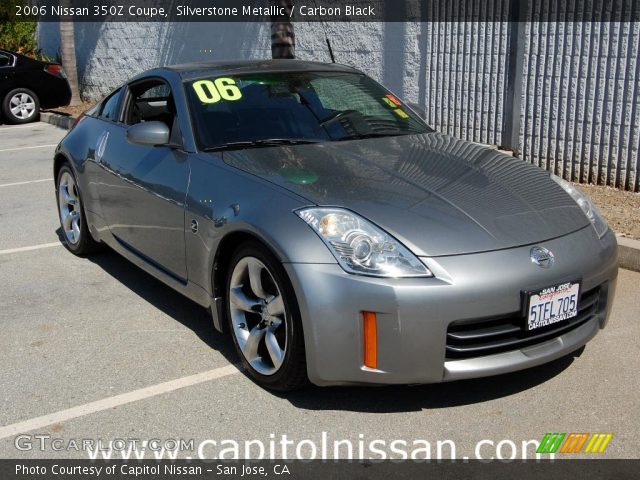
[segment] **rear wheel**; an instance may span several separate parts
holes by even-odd
[[[100,244],[94,240],[89,231],[87,226],[86,217],[83,207],[80,193],[75,176],[69,165],[66,164],[61,167],[57,177],[56,186],[56,195],[58,206],[60,223],[65,243],[66,248],[73,253],[80,256],[95,252],[100,248]]]
[[[33,91],[23,88],[19,88],[11,91],[7,94],[3,100],[2,109],[6,118],[10,123],[17,124],[22,124],[31,122],[38,119],[40,106],[38,97]]]
[[[247,242],[239,247],[233,255],[227,277],[227,284],[225,301],[227,317],[234,344],[249,375],[260,385],[269,389],[283,391],[293,390],[304,386],[308,383],[302,325],[296,299],[286,273],[281,265],[266,248],[256,242]]]

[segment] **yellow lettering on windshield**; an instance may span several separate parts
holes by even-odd
[[[401,109],[398,108],[398,109],[393,110],[398,116],[404,119],[409,118],[409,115]]]
[[[239,88],[235,84],[235,80],[228,78],[217,78],[214,83],[219,92],[221,97],[225,100],[234,101],[238,100],[242,98],[242,94]]]
[[[199,99],[202,103],[216,103],[221,100],[232,101],[236,101],[242,99],[242,91],[236,86],[235,82],[232,78],[222,77],[214,80],[201,80],[193,83],[193,88]]]
[[[396,105],[389,99],[385,97],[382,98],[382,99],[386,104],[388,106],[392,108],[396,108]]]

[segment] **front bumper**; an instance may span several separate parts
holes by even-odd
[[[590,226],[570,235],[536,244],[551,250],[555,256],[555,263],[550,269],[543,269],[531,262],[529,254],[531,245],[498,251],[423,259],[436,277],[416,279],[384,279],[347,274],[336,264],[285,264],[299,303],[304,330],[309,380],[318,385],[367,384],[401,384],[430,383],[494,375],[532,367],[566,355],[588,342],[606,322],[612,302],[617,274],[617,244],[611,231],[599,240]],[[455,360],[446,358],[447,329],[452,322],[510,314],[522,308],[521,292],[545,287],[580,278],[583,292],[601,285],[602,293],[596,313],[585,323],[558,336],[519,349],[483,356]],[[362,311],[377,312],[378,361],[377,370],[363,366],[363,332]]]

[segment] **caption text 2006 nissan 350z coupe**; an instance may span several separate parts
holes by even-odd
[[[561,178],[497,151],[432,131],[414,111],[378,83],[355,69],[338,65],[286,60],[195,64],[155,69],[134,77],[85,114],[56,149],[54,161],[57,200],[65,244],[72,253],[84,256],[104,244],[199,304],[211,309],[215,329],[229,332],[249,375],[263,387],[285,391],[306,385],[430,383],[494,375],[536,366],[578,350],[604,327],[612,303],[617,273],[617,246],[614,235],[588,197]]]

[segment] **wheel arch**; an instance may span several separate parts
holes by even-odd
[[[57,180],[60,171],[64,165],[68,165],[72,172],[76,180],[76,184],[83,201],[84,202],[87,198],[83,193],[85,189],[81,183],[82,179],[78,172],[76,164],[71,159],[69,155],[59,150],[54,154],[53,167],[53,173],[54,189],[57,196]],[[89,233],[95,242],[102,243],[99,235],[97,231],[93,226],[92,215],[92,211],[87,209],[85,204],[84,206],[85,216],[88,226]]]
[[[72,163],[66,155],[60,152],[57,152],[54,157],[53,168],[53,176],[54,182],[56,182],[60,170],[65,163],[68,163],[74,172],[74,174],[76,173],[73,167]]]

